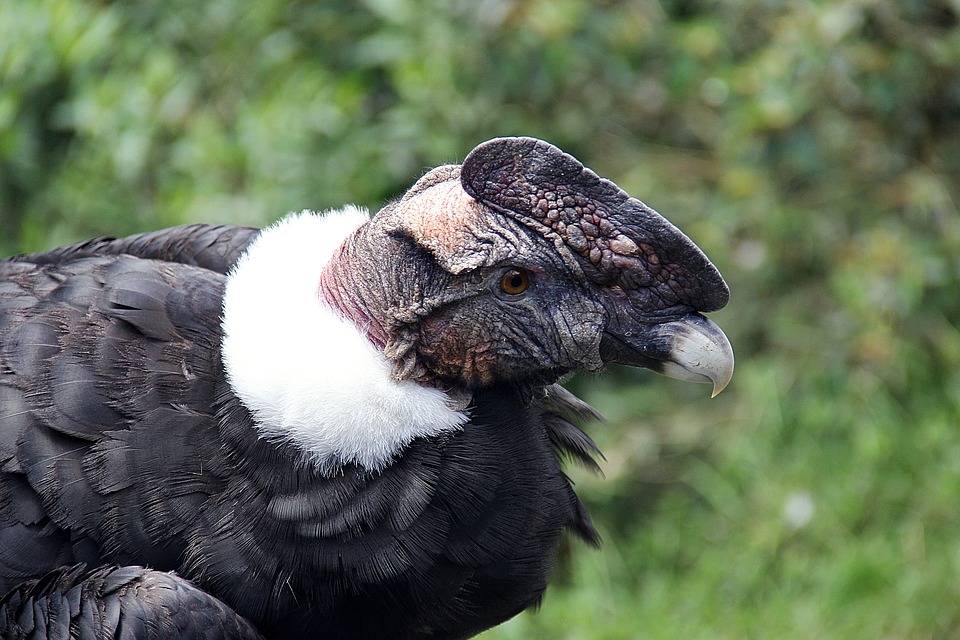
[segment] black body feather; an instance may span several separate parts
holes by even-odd
[[[333,638],[467,638],[541,601],[564,529],[595,545],[599,538],[560,464],[566,458],[597,470],[598,448],[574,423],[601,416],[554,382],[573,370],[597,371],[610,362],[642,366],[723,389],[733,374],[733,350],[720,328],[700,314],[723,307],[729,295],[724,280],[697,246],[656,212],[543,141],[512,137],[480,144],[460,166],[439,167],[426,175],[402,198],[340,235],[301,235],[307,244],[268,244],[267,270],[247,271],[269,233],[243,227],[192,225],[117,239],[107,238],[0,261],[0,595],[0,638]],[[360,345],[350,356],[371,366],[349,378],[329,350],[300,354],[302,347],[335,344],[327,334],[318,337],[316,310]],[[332,406],[344,412],[295,424],[320,445],[286,423],[289,396],[295,409]],[[288,341],[270,342],[291,315],[304,320]],[[362,374],[383,384],[365,397],[350,397]],[[336,402],[319,403],[318,390],[343,380]],[[369,408],[399,388],[405,395],[382,413]],[[324,450],[331,424],[350,432]],[[439,408],[428,421],[401,417],[422,414],[431,398]],[[319,385],[307,372],[333,372]],[[329,219],[342,226],[350,209]]]
[[[227,640],[263,640],[263,636],[249,623],[221,602],[174,574],[149,570],[138,566],[105,567],[86,573],[82,564],[53,571],[41,578],[23,583],[0,600],[0,628],[3,640],[61,640],[113,638],[117,640],[165,640],[182,639]]]
[[[589,460],[593,444],[558,414],[558,403],[515,387],[494,387],[475,393],[468,427],[443,437],[415,440],[395,463],[377,474],[350,465],[331,478],[317,473],[298,450],[258,439],[249,415],[224,380],[220,365],[218,320],[225,272],[251,237],[249,230],[191,226],[114,241],[99,241],[0,263],[0,592],[75,563],[148,566],[159,571],[176,571],[273,638],[468,637],[538,602],[546,586],[562,529],[571,528],[592,543],[597,536],[558,464],[559,451]],[[76,593],[74,575],[52,574],[45,588],[21,588],[6,603],[4,633],[10,633],[11,608],[54,606],[52,593]],[[232,239],[227,247],[216,246],[220,235]],[[185,250],[197,246],[211,259]]]

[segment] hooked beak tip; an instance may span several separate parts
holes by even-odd
[[[711,399],[715,397],[727,387],[733,376],[735,360],[731,344],[725,334],[716,324],[702,316],[695,316],[682,325],[682,330],[677,330],[673,347],[669,354],[671,362],[676,368],[682,369],[683,374],[678,377],[712,383]]]
[[[722,392],[726,387],[729,383],[730,379],[732,378],[733,368],[731,367],[727,376],[723,379],[719,378],[712,381],[713,383],[713,388],[711,394],[711,399],[714,398]]]
[[[728,386],[734,372],[734,356],[731,344],[721,329],[714,322],[699,314],[691,314],[680,319],[651,327],[646,333],[644,341],[634,341],[634,345],[643,344],[639,347],[622,349],[617,352],[618,361],[650,368],[666,376],[682,380],[712,384],[711,398],[715,397]]]

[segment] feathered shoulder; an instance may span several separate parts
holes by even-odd
[[[190,224],[118,238],[110,237],[101,237],[47,251],[13,256],[9,261],[37,264],[58,264],[89,257],[127,255],[140,258],[191,265],[224,274],[233,266],[253,239],[259,234],[260,230],[249,227],[228,225]]]

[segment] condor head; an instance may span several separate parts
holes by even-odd
[[[501,382],[551,382],[573,370],[595,371],[612,362],[648,368],[673,377],[712,384],[714,396],[728,384],[734,368],[733,350],[723,332],[702,314],[722,308],[728,302],[729,290],[716,268],[690,239],[658,213],[547,142],[529,138],[500,138],[478,145],[460,165],[441,166],[425,175],[402,199],[384,208],[369,227],[367,244],[392,247],[367,260],[382,282],[396,281],[389,294],[365,295],[362,306],[372,336],[395,363],[395,377],[435,381],[469,389]]]

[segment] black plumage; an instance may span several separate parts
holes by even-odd
[[[172,618],[180,638],[220,637],[313,638],[462,638],[475,634],[537,603],[546,589],[563,529],[595,545],[598,535],[560,466],[565,455],[595,467],[596,447],[574,423],[597,414],[553,382],[569,371],[623,361],[726,385],[733,359],[720,331],[696,312],[722,307],[727,294],[721,277],[693,244],[658,215],[548,144],[508,138],[481,145],[460,167],[438,169],[350,236],[326,266],[319,287],[330,306],[352,321],[391,362],[395,379],[445,391],[470,417],[462,427],[412,436],[379,466],[344,455],[323,460],[295,440],[262,436],[260,410],[253,410],[225,372],[222,319],[228,275],[260,231],[240,227],[193,225],[118,239],[104,239],[0,262],[0,593],[14,589],[0,604],[0,634],[13,634],[32,615],[37,637],[57,637],[67,607],[79,638],[94,637],[96,624],[119,637],[153,637],[149,620]],[[708,367],[671,348],[679,327],[693,344],[721,351]],[[570,204],[555,220],[545,204],[539,217],[514,202],[531,183],[537,200]],[[515,294],[496,288],[514,270],[533,280],[530,290]],[[120,618],[93,618],[86,607],[123,610]],[[578,224],[595,228],[591,241],[571,230]],[[84,575],[75,565],[108,567]],[[356,398],[357,410],[377,400]]]
[[[133,566],[121,567],[104,567],[87,572],[82,564],[56,570],[41,578],[25,582],[0,599],[0,625],[4,640],[28,640],[39,638],[50,640],[72,640],[78,638],[114,638],[118,640],[170,640],[178,638],[202,638],[206,640],[263,640],[263,636],[249,623],[221,602],[176,575]]]

